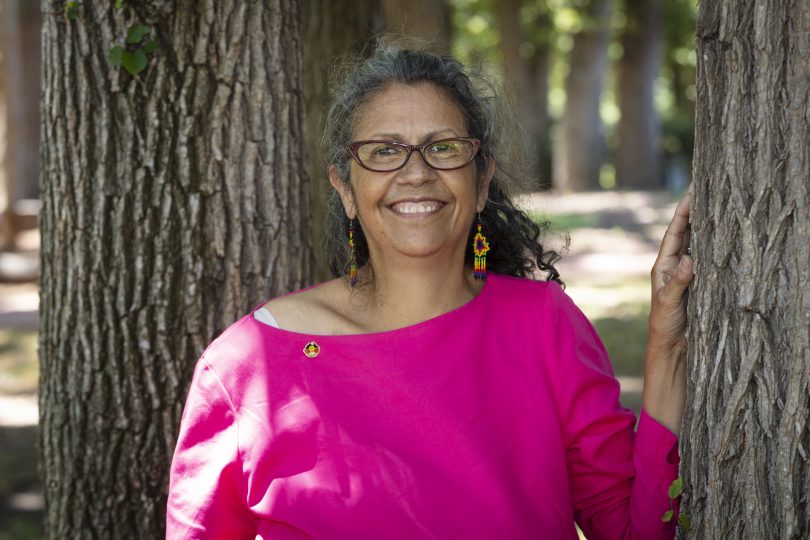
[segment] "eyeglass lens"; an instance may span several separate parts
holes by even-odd
[[[428,164],[437,169],[452,169],[465,165],[470,159],[475,148],[474,144],[469,141],[461,140],[447,140],[436,142],[425,147],[424,156]],[[357,151],[357,156],[364,165],[377,170],[383,171],[396,169],[403,165],[408,155],[408,148],[387,142],[371,142],[358,146]]]

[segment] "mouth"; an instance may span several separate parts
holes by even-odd
[[[396,214],[417,217],[432,214],[442,209],[447,204],[437,200],[423,200],[421,201],[403,201],[397,202],[388,206],[389,209]]]

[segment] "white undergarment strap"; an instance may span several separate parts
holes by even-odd
[[[278,322],[269,310],[263,307],[254,312],[254,318],[260,322],[276,328],[280,328]]]

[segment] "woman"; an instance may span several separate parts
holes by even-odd
[[[688,219],[688,196],[679,205],[653,271],[653,297],[642,412],[637,435],[633,436],[634,414],[618,405],[619,388],[603,347],[590,324],[561,289],[553,263],[557,256],[537,244],[538,227],[507,198],[510,161],[495,125],[490,101],[479,96],[457,61],[421,52],[383,48],[349,74],[335,92],[324,139],[330,181],[335,190],[332,260],[337,279],[273,300],[234,324],[209,346],[198,363],[187,401],[171,475],[168,538],[358,539],[477,538],[576,538],[574,519],[589,538],[673,538],[673,526],[660,520],[669,506],[667,488],[677,475],[677,441],[685,395],[683,294],[692,277],[690,259],[681,253]],[[527,279],[543,271],[549,281]]]

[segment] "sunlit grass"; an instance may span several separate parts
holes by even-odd
[[[37,332],[33,330],[0,329],[0,394],[16,394],[36,392],[38,381],[37,343]]]

